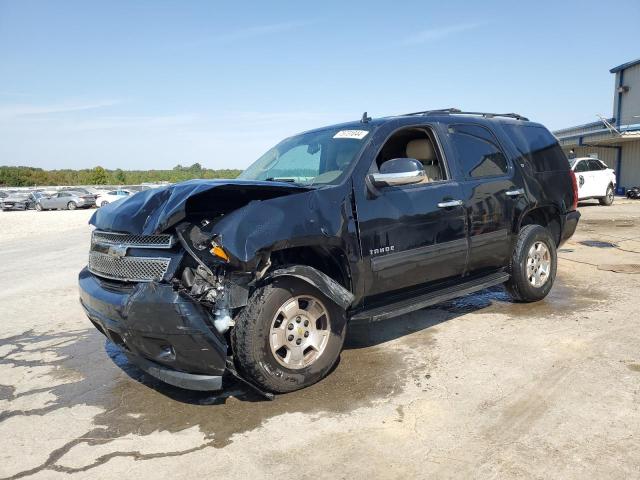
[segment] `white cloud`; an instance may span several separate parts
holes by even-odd
[[[75,120],[72,122],[67,122],[62,125],[65,130],[70,131],[104,130],[113,129],[153,129],[169,127],[174,127],[191,124],[197,119],[197,115],[185,114],[178,114],[174,115],[146,116],[99,116],[91,119],[79,120]]]
[[[422,44],[452,36],[453,35],[477,28],[483,25],[483,23],[461,23],[463,24],[452,25],[434,28],[420,31],[406,37],[400,42],[403,45],[417,45]]]
[[[226,44],[263,37],[275,34],[299,29],[309,24],[311,22],[286,22],[280,23],[269,24],[246,27],[214,35],[208,36],[179,44],[177,48],[190,47],[195,47],[207,44]]]
[[[45,115],[92,110],[112,106],[120,102],[117,101],[108,100],[110,101],[80,102],[68,102],[56,104],[39,105],[27,104],[0,105],[0,120],[5,120],[27,116]]]
[[[221,35],[214,38],[214,41],[226,43],[236,41],[245,40],[298,29],[308,24],[308,22],[287,22],[285,23],[280,23],[263,25],[244,28]]]

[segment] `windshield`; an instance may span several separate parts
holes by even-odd
[[[308,185],[335,183],[347,169],[357,156],[368,137],[369,131],[365,126],[354,129],[344,129],[334,128],[302,134],[286,139],[271,149],[245,170],[238,178],[250,180],[261,180],[284,181]]]

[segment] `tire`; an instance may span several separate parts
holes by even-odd
[[[613,204],[614,200],[614,195],[613,186],[610,184],[607,188],[606,194],[604,197],[600,197],[599,200],[600,205],[607,206],[609,206]]]
[[[67,204],[67,205],[68,210],[75,210],[77,207],[76,203],[72,201]]]
[[[43,208],[41,204],[40,203],[36,203],[35,208],[38,211],[43,211]]]
[[[297,278],[281,277],[255,291],[246,306],[235,319],[235,325],[231,333],[231,344],[236,366],[242,375],[269,392],[283,393],[298,390],[314,384],[326,376],[338,360],[346,334],[346,315],[344,310],[311,285]],[[292,311],[296,308],[309,309],[309,313],[293,314],[288,318],[282,316],[283,307],[292,303],[296,307],[287,309]],[[314,323],[321,328],[315,328],[313,323],[305,326],[305,319],[313,320],[312,310],[316,312],[322,308],[325,313]],[[300,364],[295,366],[285,364],[288,356],[293,363],[294,351],[302,352],[303,356]],[[310,344],[312,338],[323,338],[317,342],[322,344],[321,351],[306,345]],[[281,341],[285,344],[277,351],[272,343],[279,344],[277,332],[284,333]],[[305,303],[305,298],[313,299],[319,303],[312,309],[311,302]],[[302,342],[296,350],[298,340]],[[303,321],[295,323],[302,317]],[[289,323],[294,327],[289,329]]]
[[[105,200],[106,201],[102,201],[100,205],[102,207],[103,207],[109,204],[109,202]]]
[[[547,229],[539,225],[525,225],[520,231],[516,245],[513,252],[509,268],[511,278],[505,284],[507,290],[515,301],[522,302],[533,302],[541,300],[546,297],[553,285],[557,269],[557,256],[555,240]],[[535,256],[548,258],[548,267],[543,275],[545,261],[536,261]],[[538,275],[530,275],[532,270],[539,266]],[[529,254],[533,252],[533,259]]]

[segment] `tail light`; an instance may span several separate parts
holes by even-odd
[[[569,174],[571,178],[573,191],[573,201],[571,210],[576,210],[578,205],[578,196],[579,198],[578,189],[578,184],[577,180],[576,175],[573,171],[569,171]]]

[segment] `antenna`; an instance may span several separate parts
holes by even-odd
[[[621,133],[605,118],[602,115],[598,114],[596,116],[599,118],[610,132],[611,133],[618,136],[621,136]]]
[[[365,124],[371,121],[371,117],[369,117],[367,116],[367,112],[365,111],[362,116],[361,121],[361,123]]]

